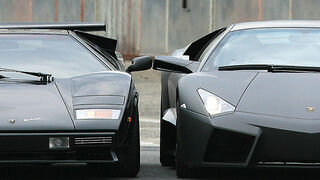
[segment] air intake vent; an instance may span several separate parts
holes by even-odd
[[[75,145],[79,145],[94,144],[112,144],[112,137],[110,136],[108,137],[76,137],[75,140]]]
[[[241,163],[245,162],[248,157],[249,154],[254,142],[255,138],[255,137],[248,135],[230,131],[218,129],[214,129],[208,144],[206,152],[204,159],[207,162],[231,163]]]

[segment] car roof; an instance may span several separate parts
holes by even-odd
[[[247,29],[266,28],[320,28],[320,21],[318,20],[277,20],[273,21],[259,21],[249,22],[237,23],[232,26],[231,31],[243,30]]]

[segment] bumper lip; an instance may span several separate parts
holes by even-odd
[[[110,152],[112,159],[110,160],[0,160],[0,165],[7,164],[5,165],[12,164],[20,164],[24,165],[29,164],[54,164],[52,165],[58,164],[56,165],[62,164],[60,165],[67,164],[83,164],[92,163],[107,164],[111,164],[118,163],[119,161],[117,154],[113,151],[110,151]]]

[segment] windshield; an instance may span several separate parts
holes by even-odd
[[[268,64],[277,65],[300,66],[313,66],[320,67],[320,30],[308,28],[273,29],[267,28],[269,29],[255,29],[235,31],[228,34],[219,44],[209,58],[202,70],[205,71],[209,71],[214,70],[221,66],[223,66],[253,64]]]
[[[40,72],[51,74],[56,78],[68,78],[88,73],[108,70],[100,62],[77,42],[67,35],[51,35],[29,34],[4,34],[0,36],[0,68],[5,68],[25,71]],[[5,72],[1,72],[1,75],[15,78],[26,77],[22,74],[16,73],[5,74]]]

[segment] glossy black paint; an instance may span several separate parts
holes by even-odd
[[[126,73],[120,72],[105,72],[103,73],[95,73],[72,78],[72,90],[73,112],[78,109],[110,108],[119,109],[121,110],[121,117],[123,117],[124,110],[127,105],[128,98],[130,86],[132,80],[130,75]],[[78,130],[115,130],[119,129],[120,124],[122,120],[109,120],[105,121],[97,120],[74,120],[75,128]],[[106,98],[111,97],[116,101],[111,103],[103,102],[101,103],[102,99]],[[93,99],[102,98],[98,102]],[[76,105],[74,102],[76,99]],[[92,103],[88,103],[91,101]]]
[[[58,129],[64,131],[75,131],[74,126],[69,114],[60,95],[55,83],[41,84],[33,84],[16,82],[0,81],[0,115],[1,113],[0,122],[0,131],[37,131],[46,130],[50,131]],[[15,123],[11,124],[7,121],[10,119],[15,119]]]
[[[75,31],[73,30],[88,31],[105,31],[106,29],[106,24],[104,23],[0,23],[0,29],[53,29],[70,30]]]
[[[66,34],[79,43],[105,67],[105,71],[91,73],[69,78],[54,78],[49,82],[33,80],[0,79],[0,164],[18,163],[27,164],[85,163],[89,164],[104,163],[117,163],[128,166],[127,162],[130,158],[127,152],[132,149],[131,136],[135,136],[139,146],[139,135],[137,131],[139,127],[138,102],[138,93],[133,82],[131,74],[127,73],[119,61],[112,55],[116,41],[102,37],[104,47],[99,47],[101,43],[94,45],[102,49],[108,47],[112,54],[102,54],[92,46],[99,36],[86,36],[86,40],[72,31],[51,31],[50,29],[85,30],[102,29],[106,24],[61,24],[27,25],[21,24],[19,25],[0,25],[0,28],[6,28],[14,30],[16,34],[30,32],[21,28],[47,29],[45,33],[49,35],[59,33]],[[79,109],[103,109],[108,108],[121,110],[120,118],[115,120],[99,120],[95,119],[85,120],[76,120],[75,111]],[[56,150],[49,149],[49,137],[70,137],[70,149]],[[107,137],[111,139],[111,143],[95,144],[75,144],[75,138]],[[135,176],[140,169],[137,164],[130,173],[125,175]],[[143,63],[138,70],[149,69],[148,63]],[[43,31],[32,30],[31,34],[43,33]],[[105,43],[111,42],[110,47]],[[130,116],[131,122],[127,121]],[[140,152],[139,148],[134,151]]]

